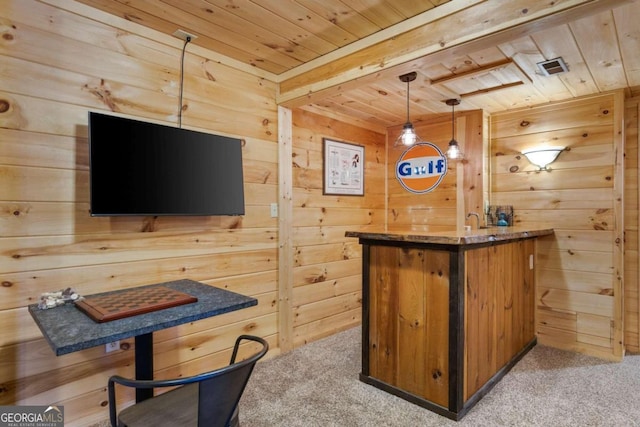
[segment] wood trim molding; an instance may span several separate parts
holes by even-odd
[[[637,106],[636,124],[637,128],[637,146],[639,149],[637,149],[637,159],[638,171],[640,168],[640,101]],[[639,307],[637,315],[638,316],[637,323],[639,330],[640,328],[640,295],[639,295],[636,302]],[[637,176],[637,182],[638,200],[640,200],[640,172]],[[640,265],[640,247],[637,251],[637,265]],[[637,231],[637,241],[640,242],[640,225]],[[640,348],[640,331],[638,331],[638,345]],[[639,288],[640,287],[640,283],[638,283]],[[640,222],[640,219],[637,221]],[[640,279],[637,280],[640,282]]]
[[[278,233],[279,237],[278,252],[278,326],[280,351],[284,353],[293,350],[293,310],[292,306],[293,294],[293,253],[291,225],[293,221],[293,178],[291,165],[293,154],[293,129],[292,110],[282,107],[278,107],[278,123],[279,133],[278,137],[279,171]]]
[[[613,340],[613,353],[615,357],[622,359],[625,351],[624,342],[624,233],[624,187],[625,179],[624,156],[624,117],[625,107],[624,92],[620,90],[613,93],[614,103],[614,130],[613,134],[615,150],[614,169],[614,206],[613,204],[615,222],[614,231],[613,262],[614,269],[613,280],[614,299],[613,328],[612,334]]]

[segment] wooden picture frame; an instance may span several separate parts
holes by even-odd
[[[323,194],[328,195],[347,195],[364,196],[364,146],[337,141],[327,138],[323,138],[323,151],[324,155],[323,170]]]

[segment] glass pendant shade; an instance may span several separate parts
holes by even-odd
[[[464,155],[458,143],[455,138],[455,112],[454,110],[456,105],[459,105],[460,101],[459,99],[449,99],[444,102],[448,105],[452,107],[452,121],[451,119],[452,127],[452,138],[449,143],[448,148],[444,155],[450,160],[457,161],[464,159]]]
[[[415,71],[410,73],[399,76],[399,79],[403,82],[407,83],[407,120],[403,127],[402,131],[395,141],[393,147],[396,148],[406,148],[421,142],[420,138],[417,134],[414,127],[410,121],[409,110],[409,83],[416,79],[417,74]]]
[[[463,153],[458,143],[455,139],[452,139],[449,143],[448,149],[447,150],[445,154],[448,159],[453,160],[462,160],[464,157]]]
[[[401,133],[396,140],[393,147],[406,147],[411,146],[421,141],[416,133],[415,129],[411,123],[406,122]]]
[[[522,152],[532,164],[536,166],[541,170],[548,170],[547,166],[556,160],[559,154],[564,151],[565,147],[554,146],[552,147],[548,147],[533,149],[526,150]]]

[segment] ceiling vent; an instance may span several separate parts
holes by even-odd
[[[566,72],[568,71],[568,68],[562,57],[557,58],[537,63],[539,69],[543,75],[548,76]]]

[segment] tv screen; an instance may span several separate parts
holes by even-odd
[[[244,200],[241,140],[227,137],[97,113],[89,112],[90,196],[91,216],[147,215],[152,216],[167,215],[244,215]]]

